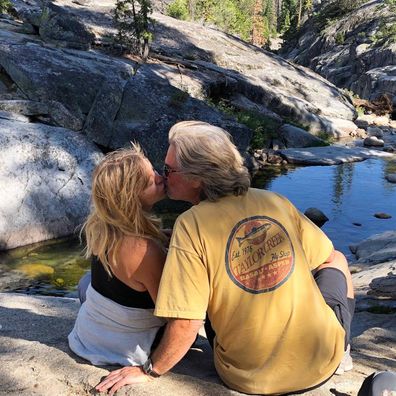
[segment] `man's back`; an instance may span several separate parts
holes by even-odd
[[[246,195],[225,197],[216,202],[203,201],[179,217],[176,225],[163,275],[156,307],[156,315],[192,319],[204,319],[206,308],[215,333],[214,351],[216,368],[223,380],[232,388],[249,393],[283,393],[307,388],[319,384],[332,375],[342,357],[344,344],[344,332],[331,309],[326,305],[310,272],[326,260],[332,251],[332,244],[320,230],[304,217],[284,198],[266,191],[250,189]]]

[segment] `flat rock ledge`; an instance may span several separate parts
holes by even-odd
[[[303,148],[294,148],[279,150],[278,152],[288,163],[302,165],[336,165],[344,163],[364,161],[366,159],[375,157],[380,158],[395,158],[394,154],[374,149],[370,149],[361,147],[352,147],[333,145],[334,146]]]
[[[113,367],[95,367],[74,355],[69,349],[67,343],[67,336],[72,328],[80,303],[75,299],[24,295],[12,293],[0,293],[0,384],[0,395],[36,396],[90,395],[95,394],[93,388]],[[335,376],[320,388],[308,393],[310,395],[321,395],[342,394],[355,395],[365,376],[377,370],[396,370],[396,361],[394,352],[396,348],[395,332],[396,324],[396,314],[375,314],[367,312],[358,312],[355,316],[353,328],[352,354],[354,361],[354,369],[341,376]],[[239,395],[240,393],[230,390],[222,384],[214,369],[211,351],[205,338],[201,336],[195,348],[191,349],[187,355],[171,372],[150,383],[123,388],[116,394],[122,396],[132,394],[136,396],[157,395],[165,396],[184,395],[190,396],[215,395]]]

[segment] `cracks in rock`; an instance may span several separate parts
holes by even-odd
[[[76,173],[75,169],[74,168],[70,176],[62,186],[56,191],[55,195],[55,199],[58,198],[59,198],[60,191],[67,186],[69,182],[73,179]],[[80,180],[81,182],[81,179]]]

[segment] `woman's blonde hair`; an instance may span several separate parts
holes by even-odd
[[[202,185],[202,196],[210,201],[215,201],[224,196],[231,195],[242,195],[246,193],[250,185],[250,177],[247,169],[244,165],[242,157],[231,140],[230,134],[221,128],[201,121],[184,121],[176,124],[169,130],[169,143],[175,147],[176,159],[182,173],[191,178],[200,181]]]
[[[124,236],[131,236],[148,238],[158,240],[165,240],[164,236],[160,229],[160,220],[142,208],[140,196],[148,184],[149,180],[145,164],[146,158],[138,144],[132,144],[132,148],[119,150],[109,153],[95,169],[92,182],[92,205],[91,212],[84,224],[81,232],[86,234],[86,257],[93,255],[97,256],[104,266],[107,272],[111,275],[110,266],[110,252],[112,264],[117,266],[117,254]]]

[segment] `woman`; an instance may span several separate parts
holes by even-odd
[[[113,364],[128,365],[141,365],[147,360],[158,331],[164,324],[163,320],[152,315],[166,253],[164,246],[167,237],[161,232],[159,220],[149,212],[154,204],[165,197],[164,179],[153,170],[152,166],[138,145],[134,144],[131,149],[124,149],[108,154],[95,170],[92,185],[92,210],[83,228],[86,238],[86,257],[92,257],[91,273],[93,277],[86,291],[86,301],[82,304],[74,327],[68,338],[70,348],[78,355],[97,365]]]

